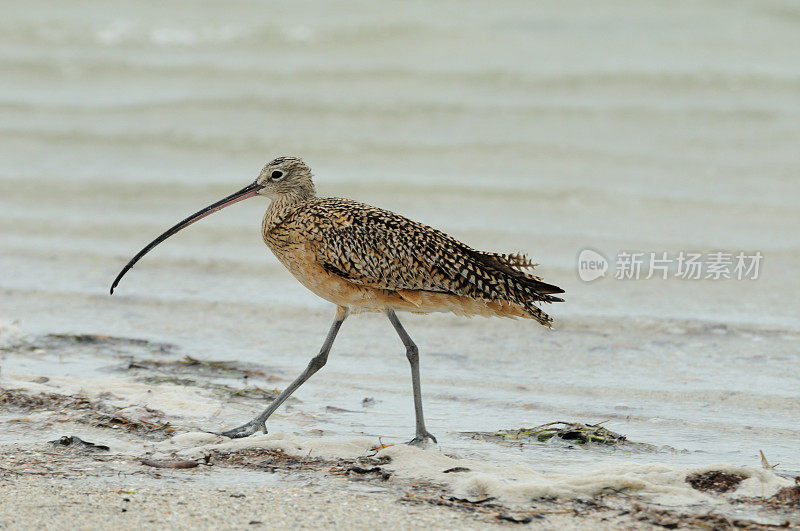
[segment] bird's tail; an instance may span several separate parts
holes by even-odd
[[[522,306],[530,317],[542,324],[549,327],[553,320],[550,316],[538,307],[536,303],[543,302],[548,303],[565,301],[553,295],[563,293],[565,291],[557,286],[543,282],[541,278],[530,273],[538,264],[533,263],[527,256],[521,253],[503,254],[482,252],[476,251],[476,258],[483,265],[496,271],[500,277],[500,285],[504,299]]]

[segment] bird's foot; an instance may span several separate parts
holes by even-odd
[[[436,438],[426,430],[419,433],[411,440],[405,443],[412,446],[422,447],[427,445],[427,441],[430,440],[435,444],[439,444]]]
[[[235,439],[247,437],[256,433],[257,431],[262,430],[264,434],[268,433],[265,423],[266,422],[255,419],[241,426],[220,433],[220,435]]]

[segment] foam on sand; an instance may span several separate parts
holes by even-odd
[[[20,344],[24,340],[24,335],[20,328],[13,324],[0,319],[0,349],[13,347]]]
[[[523,504],[542,497],[553,497],[561,499],[588,498],[601,494],[623,491],[655,503],[666,505],[718,505],[721,497],[694,490],[686,481],[688,475],[716,470],[746,477],[734,492],[724,495],[728,498],[768,497],[791,483],[769,470],[723,464],[691,469],[684,469],[655,464],[633,464],[609,467],[575,475],[554,474],[546,475],[525,466],[499,466],[477,460],[448,456],[437,448],[421,449],[405,445],[395,445],[375,450],[375,441],[360,439],[346,441],[310,440],[283,433],[259,435],[233,440],[206,433],[183,433],[159,444],[158,450],[186,458],[199,458],[214,452],[228,453],[248,449],[279,450],[291,455],[337,459],[345,459],[368,455],[390,457],[391,461],[383,467],[400,477],[434,482],[446,486],[457,496],[471,499],[493,497],[507,504]],[[455,469],[460,472],[446,472]]]

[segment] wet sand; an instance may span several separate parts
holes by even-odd
[[[169,345],[92,335],[25,337],[4,324],[3,371],[0,388],[0,420],[5,428],[0,436],[0,523],[9,528],[76,526],[87,529],[105,527],[110,519],[123,528],[152,527],[200,528],[257,526],[363,528],[388,527],[479,528],[522,522],[562,529],[595,528],[734,525],[755,529],[787,522],[800,523],[800,490],[782,502],[777,494],[794,488],[791,480],[763,467],[723,465],[685,468],[635,462],[577,474],[541,473],[522,461],[498,463],[472,457],[446,443],[419,449],[383,437],[331,438],[309,421],[301,401],[290,401],[279,422],[305,426],[302,436],[278,432],[235,440],[197,429],[208,424],[209,411],[246,406],[256,408],[276,392],[259,386],[224,383],[243,374],[262,378],[263,367],[245,362],[209,362],[188,357],[169,360]],[[620,440],[610,447],[599,444],[511,437],[490,443],[545,455],[551,451],[597,458],[614,451],[627,454],[643,451],[639,443]],[[82,362],[81,379],[8,371],[20,360],[45,355],[44,350]],[[148,357],[159,352],[159,361]]]
[[[446,508],[427,503],[400,503],[395,496],[353,493],[345,489],[331,490],[294,482],[288,477],[280,487],[225,489],[182,485],[135,487],[124,485],[115,492],[109,492],[108,487],[91,484],[75,485],[76,481],[27,478],[6,483],[3,487],[3,499],[0,503],[0,513],[4,527],[11,529],[24,528],[55,529],[66,527],[84,529],[105,529],[112,520],[116,527],[124,529],[159,528],[167,527],[171,529],[286,528],[372,529],[378,528],[409,529],[429,528],[438,529],[494,529],[506,522],[491,515],[475,514],[468,510]],[[659,527],[634,517],[617,516],[621,511],[593,510],[584,515],[572,514],[568,508],[556,508],[544,516],[535,518],[537,523],[553,529],[619,529],[620,525],[635,529],[655,529]]]
[[[394,477],[391,460],[384,457],[314,457],[312,452],[301,453],[267,450],[252,441],[236,450],[206,451],[204,458],[195,461],[171,457],[153,461],[126,452],[82,449],[77,442],[70,446],[49,443],[5,444],[0,451],[2,490],[0,501],[0,523],[7,529],[107,528],[109,522],[122,529],[155,528],[199,529],[256,527],[370,529],[381,527],[408,529],[494,528],[504,524],[530,523],[548,529],[654,529],[668,527],[733,527],[747,529],[767,529],[779,524],[798,524],[800,489],[796,489],[790,505],[777,503],[765,497],[750,496],[721,501],[718,511],[699,510],[690,506],[672,507],[646,501],[627,489],[607,487],[606,492],[593,496],[540,497],[523,506],[485,495],[465,496],[444,485],[418,477]],[[128,438],[88,429],[95,439],[114,443]],[[68,424],[61,425],[61,431],[88,431]],[[178,464],[183,468],[153,468],[153,464],[166,467]],[[35,423],[29,427],[43,431]]]

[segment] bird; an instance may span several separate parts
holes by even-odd
[[[110,291],[112,295],[122,278],[143,256],[170,236],[219,210],[249,198],[265,197],[271,200],[261,223],[262,240],[294,277],[316,295],[336,305],[335,318],[317,355],[312,358],[303,372],[256,417],[243,425],[220,433],[231,438],[247,437],[260,431],[267,433],[266,420],[287,398],[326,364],[329,353],[342,324],[349,315],[360,312],[380,312],[385,314],[404,345],[410,366],[415,415],[415,436],[408,444],[421,446],[438,440],[426,429],[422,404],[418,348],[399,320],[397,312],[421,313],[448,312],[463,316],[493,316],[530,319],[550,328],[553,319],[539,307],[540,303],[565,302],[557,295],[565,292],[531,273],[536,265],[523,253],[503,254],[476,250],[441,231],[393,212],[345,198],[317,196],[311,168],[300,157],[282,156],[268,162],[253,183],[182,220],[148,244],[125,265],[113,282]]]

